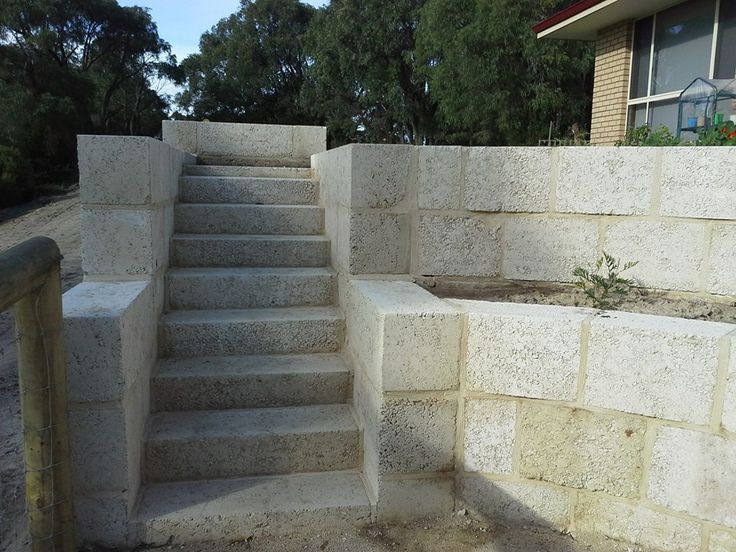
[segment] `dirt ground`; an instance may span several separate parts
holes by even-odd
[[[417,283],[437,296],[443,298],[469,299],[501,302],[592,307],[583,292],[572,284],[554,284],[535,282],[478,282],[467,279],[437,278],[420,278]],[[731,298],[700,297],[695,294],[659,291],[634,288],[626,298],[615,305],[615,310],[627,312],[731,323],[736,323],[736,302]]]
[[[11,312],[0,313],[0,551],[17,552],[25,549],[23,481],[20,423],[20,410],[16,364],[15,331]],[[82,280],[80,252],[79,205],[77,192],[64,195],[46,198],[17,207],[0,211],[0,252],[33,236],[49,236],[57,242],[64,257],[62,261],[62,284],[64,292]]]

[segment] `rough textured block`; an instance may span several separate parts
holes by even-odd
[[[439,146],[435,147],[418,147],[418,209],[456,209],[460,207],[461,177],[461,164],[462,148],[455,146]]]
[[[633,417],[594,413],[584,410],[533,404],[522,405],[520,433],[516,438],[521,440],[521,459],[520,472],[523,477],[545,480],[565,486],[603,492],[617,496],[638,497],[643,461],[642,455],[646,425],[644,420]]]
[[[348,269],[351,274],[399,274],[408,273],[409,267],[409,257],[410,221],[408,215],[402,215],[383,213],[367,213],[351,212],[349,218],[349,264]]]
[[[181,201],[192,203],[224,203],[270,205],[305,205],[316,204],[319,193],[319,183],[313,180],[239,177],[199,176],[187,176],[180,179],[181,184],[180,195]]]
[[[722,423],[723,427],[727,430],[736,433],[736,339],[731,338],[730,347],[730,360],[726,385],[726,389],[724,401],[724,407]]]
[[[663,148],[662,153],[663,157],[661,191],[661,214],[667,216],[714,219],[736,219],[736,180],[732,177],[736,169],[736,147],[691,147],[689,148]]]
[[[736,248],[736,225],[715,225],[712,230],[710,256],[708,264],[707,289],[710,293],[728,295],[736,295],[736,256],[734,252]]]
[[[657,504],[732,528],[736,528],[736,501],[732,500],[736,493],[736,441],[705,433],[672,427],[661,427],[656,436],[648,479],[648,498]]]
[[[470,211],[545,212],[548,207],[551,176],[551,148],[505,147],[486,147],[482,148],[468,148],[468,155],[465,172],[465,182],[464,207]]]
[[[610,499],[603,496],[580,493],[578,497],[575,513],[575,522],[576,530],[580,535],[591,534],[667,552],[692,552],[700,549],[700,528],[699,524],[661,513],[642,506],[625,503]]]
[[[460,500],[470,513],[483,519],[505,522],[514,525],[537,525],[547,528],[551,527],[561,530],[567,529],[570,521],[570,500],[567,492],[536,483],[497,481],[477,476],[463,478],[461,482]]]
[[[593,148],[575,147],[559,148],[559,173],[557,187],[557,207],[560,212],[602,214],[636,215],[648,213],[654,181],[655,159],[658,152],[658,148],[640,148],[600,147]]]
[[[593,311],[567,307],[484,302],[480,301],[457,301],[453,302],[468,312],[466,366],[468,388],[495,394],[562,400],[575,400],[578,375],[580,367],[580,346],[582,322],[587,317],[592,315]]]
[[[413,479],[381,481],[377,509],[377,516],[380,521],[405,520],[411,521],[421,518],[427,518],[445,515],[453,512],[454,502],[454,483],[452,479],[441,478],[439,479]]]
[[[640,286],[652,288],[691,291],[699,290],[701,283],[701,272],[704,267],[706,244],[706,228],[704,224],[696,223],[669,223],[646,221],[626,221],[612,224],[607,230],[605,236],[604,251],[625,262],[637,260],[639,264],[626,273],[628,277],[636,280]]]
[[[500,271],[501,252],[499,231],[500,223],[469,217],[421,216],[419,225],[417,245],[418,251],[418,267],[413,271],[423,275],[464,276],[496,276]]]
[[[403,201],[406,196],[414,148],[410,146],[373,144],[358,144],[352,146],[351,193],[351,207],[356,208],[386,208],[395,206]]]
[[[162,211],[140,210],[112,210],[84,207],[81,214],[81,234],[87,237],[82,240],[81,252],[83,269],[86,275],[104,276],[133,276],[150,275],[166,264],[167,260],[164,256],[164,224]]]
[[[78,545],[108,546],[113,548],[124,547],[135,544],[129,537],[128,519],[132,516],[132,509],[128,505],[128,498],[122,493],[101,493],[75,496],[74,501],[75,525],[75,536]]]
[[[486,400],[467,400],[465,407],[464,457],[464,468],[465,472],[504,473],[511,473],[515,430],[517,403],[510,401]]]
[[[63,297],[69,399],[73,402],[109,401],[120,400],[125,389],[133,385],[140,375],[151,368],[156,359],[156,319],[154,302],[150,282],[85,282],[69,290]]]
[[[293,156],[296,158],[308,158],[312,155],[323,152],[327,149],[327,131],[326,127],[312,126],[292,126],[293,139]]]
[[[410,473],[451,471],[454,467],[455,426],[457,405],[455,401],[432,399],[421,400],[401,399],[386,399],[382,408],[379,434],[380,460],[379,468],[381,473]]]
[[[591,322],[585,400],[586,404],[648,416],[698,424],[708,424],[714,396],[718,365],[719,339],[734,330],[734,325],[628,313],[611,312],[604,318],[598,317]]]
[[[572,273],[576,267],[593,265],[597,257],[598,225],[596,221],[579,219],[547,218],[546,219],[517,217],[505,222],[502,230],[503,234],[502,247],[504,253],[503,264],[503,276],[508,279],[554,281],[568,282],[574,280]]]
[[[347,310],[349,344],[354,354],[366,368],[366,373],[376,387],[385,391],[410,390],[417,391],[455,389],[458,384],[458,376],[460,333],[460,315],[446,303],[413,283],[397,281],[393,282],[367,280],[351,282],[351,301]]]
[[[709,547],[707,552],[732,552],[736,551],[736,533],[730,533],[723,531],[711,531]]]
[[[200,123],[192,121],[165,121],[162,121],[162,136],[163,142],[168,144],[175,148],[195,155],[198,151],[197,142],[197,128]]]
[[[176,230],[183,233],[230,234],[314,235],[323,233],[323,210],[317,206],[295,205],[258,205],[180,204],[175,207]]]
[[[240,159],[263,158],[270,159],[289,158],[293,156],[293,150],[292,127],[285,125],[269,125],[230,123],[208,123],[198,123],[197,131],[198,137],[198,155],[206,157],[231,158],[235,161]]]

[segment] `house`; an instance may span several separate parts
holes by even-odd
[[[673,131],[677,130],[679,94],[696,78],[733,79],[736,75],[736,0],[581,0],[533,27],[539,38],[596,41],[595,75],[590,142],[597,145],[610,145],[623,137],[626,129],[647,123],[655,127],[665,125]]]

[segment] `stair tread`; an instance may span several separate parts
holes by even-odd
[[[263,276],[335,276],[335,271],[330,267],[180,267],[169,269],[168,274],[171,277],[202,276],[233,276],[240,277]]]
[[[238,410],[163,412],[152,415],[147,442],[172,441],[198,439],[237,438],[335,432],[357,432],[358,428],[348,404],[262,408]]]
[[[307,183],[312,183],[317,181],[310,178],[275,177],[271,176],[266,177],[260,176],[246,176],[196,175],[185,175],[180,177],[182,179],[198,181],[216,180],[237,181],[254,181],[258,182],[279,181],[287,181],[291,183],[297,181],[301,181]]]
[[[263,513],[294,513],[327,508],[361,508],[367,516],[370,512],[370,506],[366,491],[360,475],[355,472],[320,472],[322,473],[248,477],[242,478],[147,484],[142,491],[143,495],[137,519],[144,522],[162,518],[188,520],[210,517],[218,518]]]
[[[343,317],[338,309],[334,307],[285,307],[283,308],[239,309],[193,310],[172,311],[163,316],[162,323],[229,323],[263,321],[291,321],[328,319],[333,320],[341,320]]]
[[[264,241],[302,241],[325,242],[329,241],[328,238],[322,235],[290,235],[276,234],[272,235],[264,234],[200,234],[178,233],[173,235],[173,239],[184,240],[193,240],[197,239],[204,240],[209,240],[234,241],[241,240]]]
[[[293,204],[270,204],[248,203],[227,203],[219,202],[215,203],[195,202],[188,202],[186,203],[178,203],[176,208],[188,208],[192,207],[233,209],[250,208],[266,210],[279,210],[283,209],[306,210],[318,211],[324,208],[317,205]]]
[[[164,359],[160,362],[158,372],[155,378],[161,379],[169,378],[243,376],[264,375],[325,373],[350,373],[349,368],[340,355],[331,353],[316,353],[300,355],[261,355],[204,357]]]

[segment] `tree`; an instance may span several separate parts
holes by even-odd
[[[295,124],[306,124],[312,121],[299,100],[304,82],[307,60],[302,48],[302,39],[315,12],[314,8],[294,0],[242,0],[239,11],[220,22],[200,39],[200,52],[185,59],[182,64],[183,81],[186,90],[178,97],[178,102],[193,118],[200,119],[205,118],[222,121]]]
[[[417,40],[418,58],[429,84],[430,97],[437,103],[439,117],[445,133],[444,140],[475,145],[512,144],[536,144],[538,139],[546,135],[551,120],[563,131],[575,123],[585,125],[589,119],[592,92],[593,50],[588,43],[545,40],[538,40],[531,29],[532,25],[569,3],[558,0],[428,0],[422,11]]]

